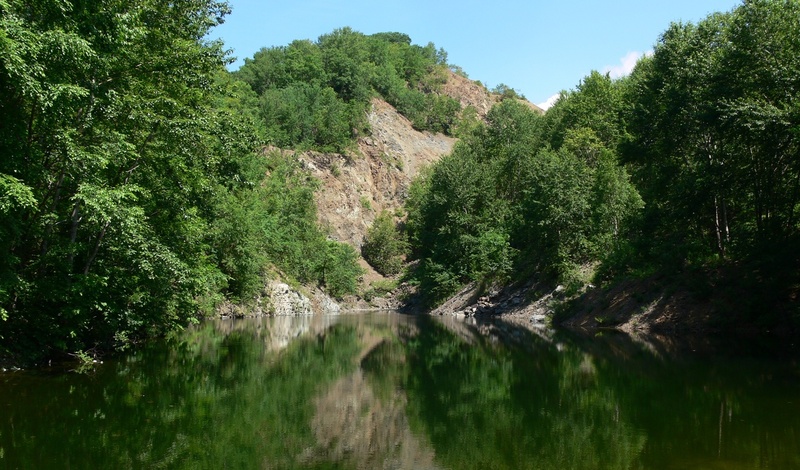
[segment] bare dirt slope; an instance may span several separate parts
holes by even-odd
[[[358,140],[358,150],[361,155],[346,156],[339,154],[326,154],[315,152],[307,152],[300,156],[301,161],[322,184],[317,194],[319,220],[334,238],[360,248],[367,230],[379,213],[384,209],[393,210],[401,206],[405,200],[411,180],[416,176],[421,168],[434,162],[452,150],[455,139],[439,134],[423,133],[413,129],[410,122],[386,102],[375,99],[369,117],[372,135]]]
[[[322,183],[316,195],[319,221],[335,239],[351,244],[359,251],[369,228],[379,213],[384,210],[394,211],[404,205],[411,182],[423,168],[435,162],[452,151],[456,139],[448,136],[415,130],[410,121],[382,99],[373,99],[368,118],[372,134],[359,139],[356,150],[347,155],[331,153],[307,152],[299,155],[300,162]],[[439,91],[458,100],[463,108],[470,107],[475,109],[479,118],[484,119],[491,108],[500,101],[500,96],[490,93],[483,85],[448,71],[448,79]],[[383,278],[361,260],[366,272],[364,280],[367,285]]]
[[[463,108],[472,107],[476,110],[479,116],[484,117],[495,104],[501,100],[498,95],[490,93],[484,86],[467,78],[450,71],[446,82],[442,87],[441,92],[446,95],[458,100]]]
[[[320,221],[336,239],[360,248],[367,230],[377,215],[384,209],[393,210],[402,206],[407,196],[410,183],[423,167],[431,164],[452,151],[456,139],[444,135],[417,131],[408,120],[382,99],[374,99],[368,118],[372,135],[359,139],[357,151],[352,156],[306,152],[300,157],[306,166],[323,184],[317,194],[318,213]],[[479,117],[484,118],[494,104],[499,101],[499,97],[489,92],[484,86],[449,71],[448,80],[442,87],[441,92],[458,100],[464,108],[471,106],[475,108]]]

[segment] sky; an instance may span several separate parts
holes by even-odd
[[[296,39],[316,40],[322,35],[346,26],[365,34],[381,32],[401,32],[410,36],[414,44],[424,45],[431,42],[448,53],[448,62],[459,66],[474,80],[479,80],[490,89],[502,83],[521,93],[532,102],[546,107],[563,90],[573,89],[593,70],[609,73],[614,78],[628,74],[639,57],[652,51],[660,36],[672,22],[697,22],[713,12],[729,11],[741,4],[741,0],[464,0],[457,1],[442,0],[228,0],[233,11],[209,38],[221,38],[237,60],[229,67],[234,70],[261,48],[287,45]]]

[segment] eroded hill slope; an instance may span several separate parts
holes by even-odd
[[[319,221],[334,238],[360,248],[367,230],[377,215],[384,209],[393,210],[403,204],[411,181],[418,173],[421,168],[437,160],[452,150],[455,139],[443,135],[417,131],[413,129],[410,122],[387,103],[376,99],[369,114],[372,135],[358,140],[359,155],[351,156],[330,153],[306,152],[299,156],[300,161],[322,184],[316,196]]]
[[[349,243],[359,250],[367,230],[379,213],[385,209],[392,211],[402,206],[405,200],[410,183],[423,167],[429,165],[451,152],[456,139],[444,135],[414,130],[411,122],[386,102],[380,99],[373,99],[368,118],[372,134],[358,140],[358,153],[353,156],[314,152],[306,152],[299,157],[312,175],[321,181],[321,187],[317,194],[318,217],[321,222],[337,240]],[[463,108],[472,107],[480,119],[484,119],[493,105],[499,101],[499,96],[493,94],[480,84],[449,71],[448,81],[442,86],[441,92],[458,100]]]

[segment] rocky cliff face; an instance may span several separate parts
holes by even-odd
[[[489,93],[487,89],[479,84],[467,78],[451,72],[448,77],[447,81],[442,88],[442,93],[455,99],[461,103],[462,108],[473,107],[480,117],[485,117],[489,111],[499,100],[499,96],[494,94]]]
[[[317,194],[319,220],[337,240],[349,243],[359,250],[367,230],[379,213],[384,209],[393,210],[403,205],[410,183],[423,167],[431,164],[452,151],[456,139],[444,135],[416,131],[408,120],[382,99],[374,99],[368,118],[372,135],[359,139],[357,153],[353,156],[307,152],[299,157],[312,174],[323,183]],[[480,118],[484,118],[491,108],[499,99],[483,86],[464,77],[451,73],[441,92],[458,100],[465,107],[472,106]]]
[[[403,205],[410,183],[421,168],[434,162],[452,150],[455,139],[439,134],[423,133],[413,129],[410,122],[386,102],[375,99],[369,115],[372,135],[358,140],[358,155],[352,156],[306,152],[299,157],[304,166],[322,183],[316,198],[320,223],[338,240],[360,248],[367,230],[379,213],[385,209],[392,210]]]
[[[334,239],[351,244],[359,253],[367,231],[377,216],[384,210],[394,211],[404,205],[411,182],[423,168],[435,162],[452,151],[456,139],[448,136],[415,130],[410,121],[382,99],[373,99],[368,117],[371,134],[358,140],[356,149],[348,155],[310,151],[301,153],[297,157],[305,169],[321,183],[316,195],[319,222]],[[463,108],[472,107],[480,119],[485,119],[488,112],[500,100],[499,96],[489,92],[484,86],[451,72],[440,92],[458,100]],[[361,264],[366,272],[364,279],[366,285],[383,278],[361,259]],[[360,307],[368,305],[350,305]]]

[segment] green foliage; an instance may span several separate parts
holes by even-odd
[[[112,343],[115,336],[133,341],[174,328],[196,315],[199,299],[219,289],[223,281],[209,254],[207,235],[219,184],[233,172],[242,150],[220,140],[235,125],[213,109],[214,80],[225,61],[221,45],[201,39],[229,10],[225,3],[210,1],[158,2],[154,1],[40,2],[35,9],[27,2],[12,0],[3,3],[0,19],[0,112],[5,117],[0,124],[2,199],[3,254],[0,263],[0,303],[8,318],[0,328],[3,343],[14,340],[14,348],[37,356],[55,350],[79,350]]]
[[[525,99],[524,95],[520,94],[514,89],[503,83],[501,83],[491,90],[494,94],[500,95],[501,99]]]
[[[0,173],[0,219],[5,222],[0,228],[0,321],[8,320],[8,312],[5,307],[9,299],[10,293],[23,281],[14,271],[21,261],[14,255],[14,242],[25,229],[24,221],[18,214],[34,209],[36,205],[36,200],[31,188],[18,179],[11,176]]]
[[[800,188],[798,91],[799,3],[780,0],[753,0],[726,14],[714,14],[697,24],[673,24],[660,39],[653,56],[641,60],[631,76],[617,81],[594,71],[560,99],[542,118],[528,116],[514,100],[505,100],[488,114],[486,126],[472,125],[458,132],[463,141],[412,188],[408,205],[412,249],[421,266],[416,276],[425,291],[446,294],[468,279],[486,279],[509,270],[508,259],[523,272],[537,271],[565,280],[577,279],[580,265],[603,262],[598,271],[604,279],[622,275],[675,274],[715,266],[735,272],[742,263],[759,267],[762,289],[776,288],[785,305],[793,301],[792,284],[797,267],[796,244],[800,234]]]
[[[598,373],[600,361],[570,344],[561,351],[540,345],[540,340],[523,332],[525,345],[535,348],[536,354],[525,354],[476,336],[468,348],[465,340],[435,321],[423,323],[418,335],[403,345],[405,356],[397,354],[404,367],[400,371],[404,389],[409,397],[407,414],[412,430],[427,437],[435,449],[437,464],[450,468],[535,468],[550,469],[573,468],[636,468],[649,439],[622,413],[623,418],[606,418],[624,402],[618,389],[608,385]],[[366,369],[371,377],[395,369],[391,363],[380,368]],[[567,405],[556,407],[559,412],[541,412],[553,402]],[[462,403],[480,403],[479,409],[461,409]],[[613,425],[604,426],[597,423],[613,420]],[[444,385],[447,393],[440,392]]]
[[[52,379],[35,406],[15,405],[14,416],[27,416],[42,407],[54,410],[49,419],[74,429],[89,416],[96,423],[78,432],[65,433],[45,420],[27,419],[17,427],[18,444],[9,447],[4,426],[4,464],[14,467],[55,468],[64,466],[64,462],[81,462],[80,466],[124,468],[134,467],[151,468],[163,465],[178,469],[261,466],[268,458],[269,464],[282,468],[296,468],[304,451],[319,445],[311,425],[316,413],[312,397],[323,396],[340,380],[355,372],[361,344],[356,326],[337,325],[317,335],[311,334],[293,338],[288,347],[266,351],[265,339],[255,328],[227,330],[211,321],[200,326],[188,328],[172,341],[149,344],[120,361],[109,361],[82,377],[66,373]],[[98,445],[109,436],[115,436],[115,445]]]
[[[372,206],[371,204],[371,200],[368,196],[362,195],[359,199],[360,204],[362,208],[363,209],[368,211],[371,210]]]
[[[461,109],[460,103],[455,99],[445,95],[429,94],[425,96],[425,111],[418,116],[412,116],[415,127],[419,129],[424,130],[452,135],[454,134],[454,129],[458,121],[458,116]]]
[[[623,113],[625,106],[622,93],[623,85],[619,82],[612,81],[609,76],[593,71],[579,83],[575,90],[564,93],[556,103],[547,113],[544,136],[553,148],[561,148],[569,132],[580,129],[590,129],[601,144],[610,150],[616,151],[624,136],[625,132]]]
[[[629,222],[642,206],[642,201],[624,169],[618,163],[614,149],[621,131],[602,125],[602,119],[595,119],[595,109],[583,102],[607,102],[619,94],[606,77],[592,76],[585,83],[590,84],[563,98],[560,111],[541,117],[516,100],[506,100],[494,107],[487,117],[488,125],[474,127],[455,148],[452,154],[444,158],[412,185],[407,204],[409,216],[408,225],[414,256],[422,262],[416,277],[432,302],[440,300],[468,280],[487,281],[507,278],[513,271],[528,272],[533,268],[545,275],[565,281],[576,279],[580,265],[594,261],[613,248],[625,231]],[[606,142],[588,124],[596,125],[611,141]],[[612,123],[622,122],[617,117],[605,117],[605,121]],[[604,97],[597,89],[604,90],[613,97]]]
[[[325,151],[343,151],[352,143],[352,129],[357,126],[363,111],[362,106],[351,105],[339,99],[333,89],[300,83],[280,89],[268,89],[261,96],[259,102],[260,113],[265,130],[266,139],[281,147],[315,148]]]
[[[498,167],[491,161],[485,160],[480,149],[465,143],[458,143],[452,154],[443,158],[412,185],[406,207],[409,215],[407,225],[414,257],[422,261],[420,279],[424,291],[432,294],[432,301],[439,300],[456,289],[463,282],[485,276],[502,278],[508,274],[510,266],[503,258],[511,255],[511,248],[508,242],[508,206],[503,198],[499,197],[496,181]],[[485,264],[490,253],[501,257]]]
[[[396,275],[401,271],[407,249],[407,243],[403,234],[397,228],[393,217],[390,212],[383,210],[376,218],[367,233],[361,251],[362,255],[367,262],[380,273],[386,276]]]
[[[402,318],[384,314],[340,317],[333,326],[306,331],[307,319],[272,318],[230,323],[209,322],[186,330],[169,343],[154,342],[136,353],[95,367],[91,375],[18,373],[0,389],[5,418],[2,422],[3,464],[10,468],[61,468],[67,462],[93,468],[253,468],[268,464],[276,468],[380,468],[384,462],[396,462],[398,467],[473,469],[634,469],[699,467],[724,457],[726,466],[750,468],[757,461],[769,468],[792,469],[800,466],[796,448],[797,411],[785,405],[797,397],[795,362],[774,360],[781,348],[758,348],[754,358],[739,341],[730,341],[736,353],[697,355],[654,353],[624,335],[608,334],[590,339],[562,331],[547,340],[524,329],[508,329],[518,341],[498,341],[423,315]],[[268,334],[288,325],[300,333],[286,345],[284,336]],[[768,434],[772,450],[764,453],[764,436]],[[723,414],[723,434],[719,436],[719,415]]]
[[[407,34],[398,32],[384,32],[371,35],[372,38],[378,39],[388,43],[394,43],[398,44],[411,45],[411,38]]]
[[[788,243],[798,232],[797,208],[800,195],[796,189],[800,174],[798,160],[800,116],[797,112],[799,64],[797,52],[800,27],[794,19],[800,11],[796,1],[748,1],[729,13],[712,15],[696,24],[673,24],[662,36],[651,59],[638,64],[625,93],[632,105],[627,113],[631,138],[624,152],[647,204],[642,232],[643,243],[656,263],[680,269],[687,263],[702,263],[715,259],[743,259],[760,252],[763,245]]]
[[[483,123],[483,122],[476,109],[472,106],[468,106],[462,110],[460,117],[453,131],[453,135],[460,138],[469,136],[469,135],[477,130]]]
[[[334,293],[353,292],[358,267],[351,251],[329,244],[317,225],[313,202],[314,184],[294,166],[255,154],[264,131],[256,130],[258,96],[246,84],[232,79],[222,66],[227,62],[220,43],[205,41],[206,33],[228,13],[227,3],[208,0],[153,1],[39,2],[34,8],[26,1],[8,0],[0,5],[0,155],[0,340],[0,349],[34,358],[71,351],[124,346],[154,335],[166,334],[211,311],[222,298],[249,299],[259,290],[267,267],[273,263],[300,280],[323,283]],[[313,103],[310,138],[334,147],[345,145],[320,131],[353,110],[339,108],[333,92],[322,85],[290,95]],[[304,54],[309,44],[295,43],[283,68],[263,72],[274,79],[316,76],[315,62]]]
[[[325,245],[322,254],[322,262],[319,268],[319,273],[320,279],[326,289],[332,296],[340,298],[348,294],[353,294],[357,292],[358,284],[358,280],[364,272],[358,264],[358,254],[354,248],[347,244],[329,240]]]
[[[453,64],[449,64],[448,67],[452,72],[464,78],[469,78],[468,74],[463,70],[463,68],[457,65]]]
[[[257,225],[257,236],[260,244],[257,253],[261,252],[284,273],[303,283],[316,283],[322,285],[332,295],[338,297],[356,292],[357,280],[361,275],[355,250],[348,245],[329,240],[318,225],[314,193],[319,183],[310,177],[293,157],[274,152],[266,157],[268,175],[258,192],[257,209],[248,215]]]
[[[396,289],[398,285],[398,281],[395,279],[376,280],[363,292],[362,297],[368,302],[372,301],[376,297],[382,297]]]
[[[0,212],[6,214],[16,209],[30,209],[36,206],[36,200],[31,189],[18,179],[8,175],[0,174]]]
[[[237,73],[238,78],[249,84],[257,95],[262,95],[267,89],[279,89],[301,83],[314,86],[322,86],[328,83],[323,60],[322,52],[317,45],[307,40],[303,41],[298,40],[285,47],[263,48],[254,54],[253,58],[245,58],[245,64]]]
[[[407,35],[400,33],[378,33],[368,37],[347,27],[321,36],[316,42],[294,41],[288,46],[265,48],[246,60],[236,76],[250,85],[260,98],[259,114],[266,129],[266,139],[279,147],[306,148],[342,152],[353,144],[354,138],[367,132],[366,112],[374,95],[380,95],[411,120],[417,129],[453,134],[460,112],[460,104],[456,100],[436,93],[444,80],[446,53],[430,44],[424,47],[413,45]]]

